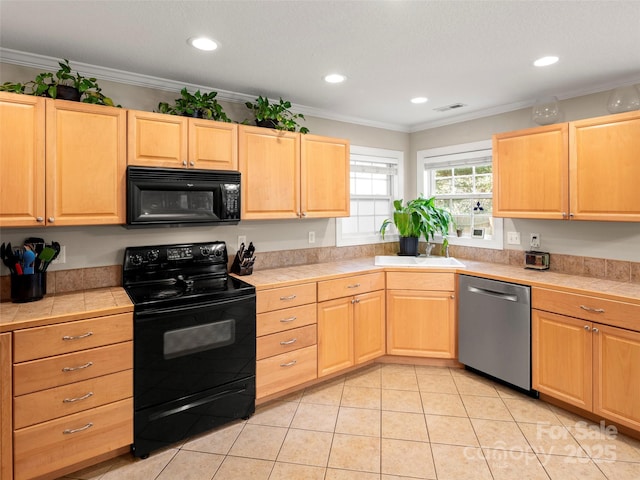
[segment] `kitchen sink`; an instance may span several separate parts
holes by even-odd
[[[458,260],[452,257],[430,256],[420,256],[416,257],[412,256],[375,256],[374,265],[379,266],[396,266],[407,267],[430,268],[465,268],[464,264]]]

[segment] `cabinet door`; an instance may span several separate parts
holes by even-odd
[[[594,413],[598,414],[636,430],[640,429],[640,333],[594,323],[593,335],[594,347]]]
[[[326,375],[354,365],[354,352],[353,348],[354,340],[353,317],[353,298],[344,298],[335,300],[318,303],[318,377]]]
[[[387,295],[387,354],[439,358],[455,358],[457,354],[456,346],[457,335],[455,311],[455,304],[453,292],[431,292],[400,290],[388,290]]]
[[[587,321],[534,309],[532,313],[532,370],[533,388],[565,402],[590,411],[592,407],[592,323]]]
[[[189,119],[188,135],[189,139],[188,152],[189,166],[199,169],[226,170],[238,170],[237,152],[238,138],[238,128],[237,124],[199,119]]]
[[[284,132],[258,127],[239,126],[239,167],[242,177],[241,201],[242,205],[242,219],[266,219],[299,218],[300,214],[300,133]]]
[[[33,226],[44,223],[45,209],[45,98],[0,92],[0,227]]]
[[[46,215],[48,224],[59,225],[79,225],[124,224],[126,220],[125,207],[126,155],[126,110],[119,108],[56,100],[47,100],[46,113]]]
[[[568,124],[560,124],[493,135],[493,215],[497,217],[563,219],[569,211],[568,172]]]
[[[373,292],[357,296],[354,311],[354,357],[355,365],[384,355],[386,346],[385,337],[385,294],[384,290]]]
[[[0,335],[0,478],[4,478],[9,479],[13,478],[12,469],[12,433],[13,429],[12,420],[13,416],[12,411],[12,393],[11,389],[12,381],[12,333],[4,333]]]
[[[129,165],[162,167],[171,168],[181,168],[187,166],[188,155],[187,151],[188,141],[188,121],[186,117],[148,112],[128,110],[128,156],[127,161]]]
[[[586,220],[634,221],[640,221],[640,190],[637,185],[640,174],[640,112],[635,112],[594,118],[570,123],[570,173],[571,213],[573,219]]]
[[[317,136],[307,134],[301,136],[301,212],[304,217],[342,217],[349,216],[350,206],[350,171],[349,144],[348,140]]]

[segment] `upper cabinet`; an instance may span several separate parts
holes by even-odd
[[[493,136],[494,215],[498,217],[586,220],[613,221],[640,221],[640,192],[636,185],[640,172],[640,112],[631,112],[499,134]]]
[[[237,124],[141,111],[128,110],[128,165],[223,170],[238,170],[237,156],[238,130]]]
[[[0,226],[86,225],[121,224],[125,222],[126,125],[126,111],[122,109],[74,102],[47,99],[3,92],[0,96],[0,149],[0,196]]]
[[[43,224],[45,213],[45,98],[0,92],[0,227],[25,226]]]
[[[239,168],[242,175],[242,219],[280,219],[287,218],[336,217],[349,215],[349,142],[345,140],[291,132],[286,132],[251,126],[239,126]]]

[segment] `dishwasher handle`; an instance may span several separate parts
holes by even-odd
[[[517,295],[513,295],[491,290],[483,288],[476,287],[468,285],[467,290],[472,293],[482,294],[498,298],[504,300],[515,302],[519,301]]]

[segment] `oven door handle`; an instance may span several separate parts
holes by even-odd
[[[134,309],[135,314],[134,316],[135,320],[146,320],[154,317],[160,314],[183,313],[202,309],[203,308],[224,306],[235,303],[250,302],[255,302],[256,296],[255,294],[250,294],[232,298],[200,303],[193,305],[186,305],[170,307],[146,309],[139,311],[135,311],[135,306]]]

